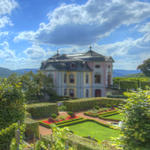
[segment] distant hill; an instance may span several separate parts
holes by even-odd
[[[124,77],[147,77],[142,73],[139,73],[135,74],[129,74]]]
[[[0,77],[7,77],[11,75],[13,73],[15,73],[13,71],[6,68],[4,68],[0,67]]]
[[[34,68],[30,69],[26,68],[27,69],[22,69],[12,70],[5,68],[0,67],[0,77],[7,77],[13,73],[18,73],[16,74],[21,75],[27,72],[32,71],[34,73],[35,73],[39,70]],[[134,76],[139,76],[137,74],[141,72],[138,70],[122,70],[114,69],[113,73],[113,77],[118,77],[129,76],[127,77]]]
[[[13,72],[18,73],[16,74],[23,75],[25,73],[32,71],[34,73],[35,73],[39,70],[37,69],[33,69],[35,68],[31,69],[21,69],[13,70]]]
[[[113,72],[113,77],[121,77],[126,76],[131,74],[135,74],[142,73],[138,70],[124,70],[114,69]]]
[[[32,71],[34,73],[35,73],[39,70],[37,69],[25,69],[11,70],[6,68],[0,67],[0,77],[4,77],[2,78],[6,77],[6,78],[10,76],[11,74],[16,73],[19,75],[22,75],[27,72]]]

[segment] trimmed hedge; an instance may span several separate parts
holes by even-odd
[[[59,127],[66,126],[66,124],[73,124],[74,121],[79,121],[79,122],[83,120],[83,118],[79,118],[75,119],[65,120],[57,123],[55,124]],[[49,124],[45,123],[41,121],[40,122],[39,121],[40,125],[45,126],[43,127],[51,128],[51,124]]]
[[[9,148],[12,138],[16,137],[15,136],[15,131],[18,126],[17,127],[17,123],[14,123],[8,127],[4,129],[0,130],[0,150],[9,150]]]
[[[27,110],[30,114],[31,112],[32,117],[35,119],[46,118],[50,116],[52,115],[50,114],[54,114],[52,113],[58,114],[58,110],[57,105],[56,103],[37,103],[33,104],[28,104],[27,106]]]
[[[76,124],[87,121],[87,119],[81,119],[79,120],[74,120],[71,122],[67,122],[62,124],[56,125],[59,127],[63,127]]]
[[[39,138],[39,123],[38,122],[33,120],[34,119],[28,118],[26,118],[25,121],[26,128],[25,131],[25,136],[27,140],[30,140],[34,138]]]
[[[98,105],[100,107],[105,107],[109,105],[110,106],[115,106],[113,105],[119,106],[117,105],[125,103],[125,99],[114,98],[98,97],[96,98],[88,98],[84,99],[86,98],[75,100],[65,101],[64,104],[66,107],[67,111],[71,111],[75,112],[82,111],[86,110],[91,109],[95,106]]]

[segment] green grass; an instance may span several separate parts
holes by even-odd
[[[119,133],[119,130],[115,130],[101,125],[95,122],[91,121],[87,121],[85,122],[73,125],[71,125],[70,124],[69,129],[72,131],[76,134],[80,136],[90,136],[101,141],[106,140],[110,140],[112,136],[113,137],[118,137]]]
[[[113,120],[117,119],[115,120],[121,120],[122,119],[122,115],[120,114],[114,114],[116,115],[107,116],[104,118],[111,119],[115,119]]]

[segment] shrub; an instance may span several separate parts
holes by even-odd
[[[39,123],[38,122],[33,120],[34,119],[29,118],[26,118],[25,121],[26,128],[25,129],[25,136],[27,140],[30,140],[34,138],[39,138]]]
[[[50,116],[54,119],[56,119],[57,115],[54,113]]]
[[[99,106],[97,105],[95,105],[94,108],[98,110],[99,110]]]
[[[72,116],[70,117],[75,117],[75,116],[74,112],[70,111],[69,110],[68,115]]]
[[[54,114],[58,114],[58,111],[56,103],[37,103],[35,104],[31,104],[27,105],[27,110],[30,114],[31,112],[32,117],[36,119],[43,118],[45,118],[51,116],[51,114],[56,113]]]
[[[67,111],[71,111],[75,112],[80,111],[91,109],[96,105],[100,107],[108,106],[107,105],[108,103],[111,107],[112,106],[116,105],[117,106],[126,102],[125,101],[124,99],[113,98],[99,97],[97,98],[93,98],[81,99],[66,101],[65,100],[64,104],[66,107]]]

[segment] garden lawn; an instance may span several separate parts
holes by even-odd
[[[117,119],[115,120],[121,120],[123,116],[120,114],[114,114],[116,115],[107,116],[104,118],[111,119],[115,119],[113,120]]]
[[[112,129],[104,126],[92,121],[87,121],[85,122],[73,125],[71,125],[70,124],[69,129],[72,131],[76,134],[80,136],[90,136],[101,141],[106,140],[110,140],[112,136],[113,137],[118,137],[119,133],[119,130]]]

